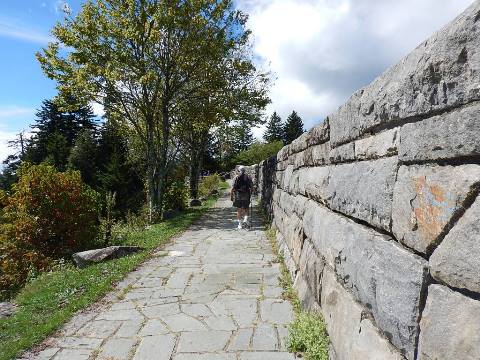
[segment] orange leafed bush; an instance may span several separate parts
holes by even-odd
[[[30,270],[40,271],[44,269],[52,259],[69,256],[73,253],[93,247],[97,237],[99,223],[98,216],[100,205],[98,193],[93,190],[83,183],[79,171],[57,172],[54,167],[45,164],[35,165],[25,164],[18,171],[18,181],[13,187],[13,192],[7,199],[3,198],[4,205],[2,212],[0,235],[0,288],[7,286],[7,282],[24,282]]]

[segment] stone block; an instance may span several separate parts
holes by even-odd
[[[284,191],[279,190],[280,194],[279,204],[284,212],[289,216],[293,214],[294,212],[295,207],[296,203],[295,201],[295,197]]]
[[[307,148],[308,144],[307,145],[307,140],[309,136],[308,132],[305,132],[296,139],[290,144],[290,148],[291,154],[299,153]]]
[[[329,183],[330,167],[315,167],[311,168],[306,168],[298,170],[298,193],[314,199],[322,203],[326,203],[328,199],[329,195],[328,186]]]
[[[308,200],[309,199],[305,197],[300,195],[296,195],[298,196],[295,196],[295,206],[294,210],[297,215],[301,218],[302,218],[305,212],[305,207]]]
[[[327,142],[329,139],[329,130],[330,130],[328,117],[323,122],[317,125],[308,131],[306,140],[309,147],[315,145]]]
[[[381,125],[390,124],[399,120],[436,113],[480,99],[480,39],[478,31],[478,14],[480,10],[480,2],[476,1],[468,9],[449,24],[425,41],[396,65],[392,67],[370,84],[357,92],[335,113],[330,116],[330,138],[333,146],[351,141]]]
[[[309,148],[305,151],[307,155],[309,150],[311,153],[311,158],[306,157],[305,164],[309,166],[321,166],[329,164],[330,159],[329,161],[331,147],[329,142],[327,142],[322,144],[313,146]]]
[[[353,161],[355,158],[355,146],[354,142],[351,142],[331,149],[330,151],[329,158],[329,162],[332,163],[338,163],[342,162]]]
[[[480,105],[476,103],[441,115],[435,116],[419,122],[407,124],[401,128],[400,135],[399,156],[402,161],[407,162],[414,162],[419,161],[452,159],[464,157],[476,156],[480,155],[480,123],[478,120],[480,113]]]
[[[326,270],[323,279],[322,302],[321,300],[322,310],[332,346],[337,360],[401,360],[405,358],[384,338],[380,334],[373,324],[371,320],[365,317],[363,307],[357,303],[349,293],[336,281],[334,273],[330,270]]]
[[[321,279],[325,263],[324,259],[318,254],[314,247],[309,239],[305,239],[303,246],[299,264],[299,271],[303,278],[304,278],[310,289],[315,301],[319,302],[319,297],[321,285]]]
[[[434,252],[430,258],[429,261],[433,277],[453,287],[457,288],[466,289],[480,294],[480,198],[477,198],[473,205],[468,209]]]
[[[402,248],[387,236],[376,232],[369,228],[356,223],[310,201],[307,207],[303,221],[306,236],[311,239],[319,254],[324,257],[326,262],[352,291],[356,298],[370,310],[379,328],[390,337],[392,343],[404,352],[408,358],[412,360],[415,347],[415,340],[418,334],[418,327],[417,320],[420,312],[421,294],[423,290],[427,271],[427,265],[426,261]]]
[[[335,210],[356,218],[365,221],[374,226],[389,231],[390,229],[393,194],[393,190],[397,173],[398,163],[398,159],[395,157],[373,161],[369,161],[338,165],[330,168],[330,174],[328,186],[328,195],[330,207]]]
[[[290,250],[294,262],[298,265],[300,261],[300,255],[302,250],[304,237],[302,222],[295,214],[285,217],[283,221],[283,229],[282,234],[288,247]]]
[[[283,161],[287,159],[289,155],[289,145],[283,146],[277,154],[277,157],[279,161]]]
[[[305,166],[305,154],[307,150],[303,150],[305,151],[302,151],[293,155],[292,155],[294,159],[294,168],[295,170]]]
[[[293,165],[288,165],[281,175],[280,176],[280,180],[279,187],[284,190],[288,191],[289,184],[290,184],[294,169]]]
[[[480,358],[480,302],[453,291],[446,287],[439,285],[431,285],[428,290],[428,295],[426,304],[420,324],[421,329],[419,341],[418,360],[444,359],[475,360]]]
[[[355,159],[360,160],[376,159],[384,157],[395,156],[398,152],[398,145],[399,139],[398,128],[394,128],[366,138],[359,140],[355,142]]]
[[[300,272],[295,280],[295,282],[292,287],[296,290],[302,309],[310,311],[320,311],[320,307],[317,301],[317,297],[309,286],[307,282],[304,278]]]
[[[443,232],[447,230],[452,220],[464,211],[464,203],[480,184],[480,165],[469,164],[458,166],[438,166],[434,165],[420,166],[401,166],[395,186],[392,219],[392,231],[396,238],[401,242],[419,252],[427,254],[432,251],[441,237]]]

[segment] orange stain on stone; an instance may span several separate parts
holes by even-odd
[[[446,201],[445,190],[439,186],[434,184],[428,184],[425,177],[417,177],[412,179],[417,196],[416,195],[417,205],[412,204],[412,209],[415,215],[416,223],[421,234],[421,239],[428,244],[435,240],[441,232],[446,224],[445,203]]]

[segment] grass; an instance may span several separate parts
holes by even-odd
[[[283,298],[291,302],[295,313],[295,318],[289,327],[288,349],[292,352],[299,354],[306,360],[328,360],[329,339],[325,324],[322,315],[316,312],[306,311],[302,310],[300,301],[294,288],[290,274],[285,264],[284,258],[279,252],[277,243],[275,230],[271,227],[267,227],[266,234],[268,239],[277,258],[276,260],[280,265],[281,274],[280,279],[280,285],[284,288]]]
[[[83,269],[78,269],[71,265],[64,265],[40,276],[28,284],[24,288],[12,301],[18,305],[18,311],[9,318],[0,320],[0,360],[8,360],[14,358],[24,351],[39,343],[71,318],[76,312],[85,308],[98,300],[112,289],[116,283],[146,260],[152,257],[153,250],[184,230],[210,207],[215,203],[215,198],[210,198],[203,206],[189,210],[173,218],[159,224],[154,225],[145,230],[132,233],[126,238],[125,243],[142,247],[146,250],[130,256],[93,265]]]

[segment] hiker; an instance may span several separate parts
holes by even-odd
[[[233,202],[233,206],[237,208],[238,230],[248,226],[248,210],[250,205],[250,201],[253,184],[251,179],[245,172],[245,166],[239,166],[238,170],[239,174],[234,180],[232,189],[231,190],[231,199]]]

